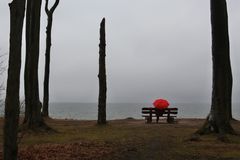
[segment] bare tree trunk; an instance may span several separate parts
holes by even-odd
[[[226,0],[211,0],[211,13],[212,35],[212,49],[213,71],[213,80],[212,99],[211,110],[204,125],[197,133],[203,134],[207,133],[212,132],[220,133],[220,135],[225,135],[223,134],[229,133],[231,134],[235,132],[230,124],[231,106],[232,77],[231,67],[230,60],[229,42],[228,27],[228,20],[227,11]]]
[[[22,35],[25,6],[25,0],[14,0],[9,4],[10,10],[10,42],[9,63],[8,72],[7,87],[5,105],[5,109],[4,132],[4,160],[17,160],[18,147],[17,142],[17,138],[19,118],[19,88],[20,80],[21,58]]]
[[[98,76],[99,80],[99,89],[98,106],[98,124],[106,124],[106,95],[107,89],[106,74],[105,59],[106,53],[106,49],[105,30],[105,19],[104,17],[100,25],[100,36],[99,53],[99,72]]]
[[[41,104],[39,98],[38,72],[39,54],[39,41],[40,27],[41,5],[41,0],[27,0],[26,26],[26,52],[25,73],[25,99],[26,105],[24,123],[27,127],[27,128],[32,129],[40,127],[45,126],[45,124],[42,117],[41,116]]]
[[[59,3],[59,0],[56,0],[54,5],[53,6],[49,11],[48,6],[48,1],[50,0],[46,0],[45,7],[45,11],[48,17],[48,22],[46,30],[46,45],[45,62],[45,69],[44,82],[44,86],[43,107],[42,116],[47,117],[49,117],[49,84],[50,66],[50,61],[51,43],[51,34],[52,28],[53,12],[54,12],[56,8]]]
[[[229,76],[228,89],[228,108],[229,112],[228,110],[230,120],[236,120],[233,118],[232,111],[232,92],[233,80],[232,76],[230,77]],[[231,75],[232,75],[232,71],[230,69]]]

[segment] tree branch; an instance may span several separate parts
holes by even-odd
[[[52,14],[53,14],[53,13],[58,5],[60,0],[56,0],[54,4],[50,9],[50,11],[48,7],[49,0],[46,0],[45,7],[45,11],[47,15]]]
[[[50,10],[51,13],[53,13],[58,5],[59,4],[59,0],[56,0],[54,4]]]
[[[45,11],[47,15],[48,15],[50,11],[49,12],[48,6],[49,0],[46,0],[45,7]]]

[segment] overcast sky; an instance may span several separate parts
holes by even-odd
[[[212,71],[211,52],[211,34],[209,0],[93,0],[61,0],[54,14],[52,41],[50,87],[50,102],[97,102],[98,92],[98,54],[99,32],[99,24],[102,18],[106,17],[107,51],[107,55],[106,60],[107,64],[108,102],[143,102],[150,103],[156,98],[160,97],[168,99],[171,102],[210,102],[211,96]],[[233,95],[233,101],[239,101],[240,91],[240,69],[239,65],[240,61],[240,34],[239,30],[240,26],[240,0],[229,0],[228,5],[232,68],[234,78]],[[0,48],[2,53],[8,52],[9,28],[9,11],[8,6],[9,0],[0,0],[0,19],[1,23],[0,38]],[[41,42],[39,76],[40,91],[42,96],[43,73],[44,63],[45,41],[46,16],[42,9],[41,34]],[[23,44],[23,65],[24,63],[25,46]],[[23,97],[23,81],[22,79],[21,92],[21,97]]]

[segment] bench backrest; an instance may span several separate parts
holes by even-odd
[[[159,109],[151,107],[146,107],[142,108],[142,114],[150,114],[150,113],[154,114],[158,113],[167,114],[177,114],[178,112],[178,108],[171,108]]]

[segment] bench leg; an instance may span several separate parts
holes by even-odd
[[[159,120],[159,116],[156,117],[156,121],[158,124]]]
[[[152,117],[150,116],[151,117],[146,117],[147,123],[152,123]]]
[[[152,123],[150,121],[150,117],[145,117],[145,123]]]
[[[168,117],[167,120],[168,123],[174,123],[174,118],[172,117]]]

